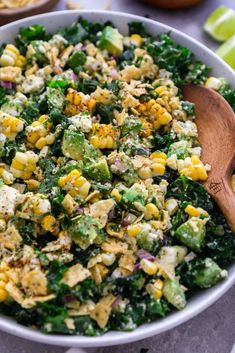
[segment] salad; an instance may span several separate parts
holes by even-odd
[[[20,29],[14,44],[6,43],[0,47],[0,302],[0,311],[15,318],[19,323],[50,333],[90,335],[100,335],[109,330],[132,330],[141,324],[165,316],[173,310],[182,310],[196,290],[210,287],[227,277],[226,267],[234,261],[235,255],[233,234],[217,207],[199,181],[207,180],[210,166],[202,164],[193,104],[182,99],[181,86],[188,82],[207,85],[222,94],[235,110],[235,93],[224,80],[209,76],[209,68],[195,59],[188,49],[179,45],[165,32],[152,37],[139,22],[129,23],[129,36],[122,35],[112,23],[90,23],[81,17],[76,23],[55,33],[47,33],[43,26],[37,25]]]

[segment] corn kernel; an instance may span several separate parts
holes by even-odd
[[[198,209],[191,205],[188,205],[185,209],[185,211],[188,215],[196,217],[200,215],[200,211]]]
[[[163,294],[163,281],[159,279],[153,283],[149,283],[146,287],[147,292],[150,294],[157,300],[161,299],[161,298]]]
[[[110,194],[111,197],[114,197],[117,202],[121,202],[120,201],[122,197],[118,190],[117,189],[113,189],[111,193]]]
[[[27,186],[30,191],[37,190],[39,188],[40,184],[40,182],[36,180],[32,179],[30,179],[26,181]]]
[[[2,302],[7,299],[9,295],[8,296],[8,292],[4,289],[0,288],[0,302]]]
[[[39,138],[37,142],[35,143],[35,147],[39,149],[42,149],[47,143],[45,138],[44,137],[40,137],[42,138]]]
[[[200,164],[202,165],[197,168],[198,179],[202,180],[203,181],[207,180],[208,176],[205,168],[203,164]]]
[[[148,219],[154,218],[158,218],[159,214],[159,210],[158,210],[157,206],[152,203],[150,203],[145,206],[145,218]]]
[[[156,159],[162,159],[166,161],[167,157],[167,156],[164,152],[156,151],[152,153],[150,157],[152,159],[158,158]]]
[[[151,171],[153,172],[153,176],[164,175],[165,171],[165,166],[159,163],[155,163],[151,165]]]
[[[156,93],[160,95],[162,93],[165,91],[167,91],[167,90],[166,86],[160,86],[156,88],[155,91]]]
[[[132,34],[130,37],[130,39],[131,43],[137,46],[138,47],[140,47],[143,43],[143,38],[138,34]]]
[[[127,232],[128,236],[133,237],[137,236],[141,231],[141,226],[137,224],[129,226],[128,225]]]
[[[89,111],[89,112],[93,112],[95,108],[96,102],[96,100],[92,98],[90,99],[89,100],[87,104],[87,107]]]
[[[142,270],[149,275],[155,275],[158,269],[158,267],[156,263],[154,262],[152,262],[146,259],[142,259],[140,263]]]
[[[47,215],[42,219],[41,224],[42,228],[47,231],[52,232],[50,233],[54,234],[58,232],[58,224],[54,216],[50,215]]]
[[[15,158],[16,159],[13,159],[12,163],[12,167],[18,170],[24,170],[24,164],[23,164],[20,162]]]
[[[172,119],[171,115],[169,113],[165,112],[165,113],[159,116],[158,119],[158,120],[161,125],[165,125],[169,123]]]

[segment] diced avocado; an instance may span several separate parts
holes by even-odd
[[[145,190],[142,190],[141,185],[135,184],[129,189],[126,189],[122,194],[122,196],[121,203],[126,206],[136,209],[136,206],[139,204],[144,205],[147,197]]]
[[[147,226],[142,228],[144,229],[138,234],[136,238],[137,242],[137,246],[138,245],[140,249],[143,249],[151,253],[152,254],[156,254],[160,250],[162,242],[161,243],[160,234],[162,233],[155,231],[151,231],[151,227],[148,227],[148,224]]]
[[[60,112],[63,110],[65,100],[64,95],[61,89],[59,88],[53,88],[47,87],[46,95],[47,101],[48,106],[50,110],[56,110]]]
[[[189,145],[188,141],[182,140],[177,142],[176,142],[170,145],[170,146],[167,156],[168,154],[168,158],[169,157],[174,154],[176,154],[179,159],[183,159],[187,157],[189,155],[188,150]]]
[[[85,171],[88,176],[93,179],[99,181],[107,181],[111,180],[111,174],[105,157],[101,157],[95,162],[85,167]]]
[[[63,137],[62,144],[62,151],[65,156],[72,159],[77,160],[83,160],[87,158],[96,158],[97,155],[95,150],[93,146],[86,140],[84,135],[82,132],[75,130],[77,131],[71,130],[66,130]]]
[[[184,291],[180,284],[178,279],[170,280],[171,279],[167,279],[164,281],[163,294],[164,296],[170,304],[171,304],[179,310],[183,309],[186,305],[186,300]]]
[[[211,287],[221,280],[225,278],[227,276],[227,272],[226,270],[222,270],[211,258],[205,258],[198,268],[196,268],[193,274],[194,274],[194,283],[200,287],[203,288],[207,288]]]
[[[195,251],[200,251],[204,245],[204,241],[206,233],[206,231],[205,224],[203,220],[195,217],[193,217],[178,227],[175,233],[175,234],[179,241],[180,241],[185,245]]]
[[[99,48],[107,50],[110,54],[115,55],[120,55],[123,51],[123,37],[116,28],[110,27],[111,26],[106,26],[103,30],[101,37],[98,43],[98,46]]]
[[[67,64],[74,70],[78,67],[84,65],[86,61],[86,55],[83,51],[79,50],[72,54],[67,61]]]
[[[96,219],[88,215],[87,216],[83,215],[82,215],[73,220],[73,222],[68,229],[68,233],[73,241],[77,244],[83,249],[87,249],[90,245],[94,243],[95,239],[101,237],[103,232],[99,223]]]

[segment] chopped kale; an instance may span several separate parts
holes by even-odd
[[[128,24],[129,30],[129,35],[136,34],[138,34],[143,37],[150,37],[150,34],[147,32],[145,27],[143,23],[134,21]]]
[[[48,35],[46,32],[45,27],[41,25],[36,24],[29,27],[25,27],[21,28],[18,35],[16,39],[16,44],[22,54],[25,55],[27,50],[27,47],[32,41],[37,40],[46,40],[48,39]]]

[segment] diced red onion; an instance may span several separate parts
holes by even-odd
[[[113,68],[110,70],[110,75],[113,79],[117,78],[117,70]]]
[[[115,164],[115,166],[118,170],[119,171],[122,173],[124,172],[126,168],[125,167],[123,163],[118,159],[115,159],[114,166]]]
[[[67,303],[71,303],[76,301],[77,300],[75,296],[71,295],[67,295],[64,297],[64,301]]]
[[[148,252],[142,249],[140,249],[137,253],[138,256],[141,260],[144,259],[151,261],[155,261],[156,260],[155,257]]]
[[[133,272],[137,272],[140,268],[141,267],[140,263],[136,263],[134,266],[134,268]]]
[[[78,75],[76,75],[73,71],[71,76],[72,80],[77,81],[78,79]]]
[[[128,226],[134,222],[136,218],[134,215],[130,214],[129,214],[122,220],[121,224],[123,227],[127,227]]]
[[[122,299],[119,295],[112,304],[112,308],[114,308],[120,304],[122,300]]]
[[[1,86],[8,89],[12,89],[13,87],[13,83],[9,81],[0,81],[0,86]]]

